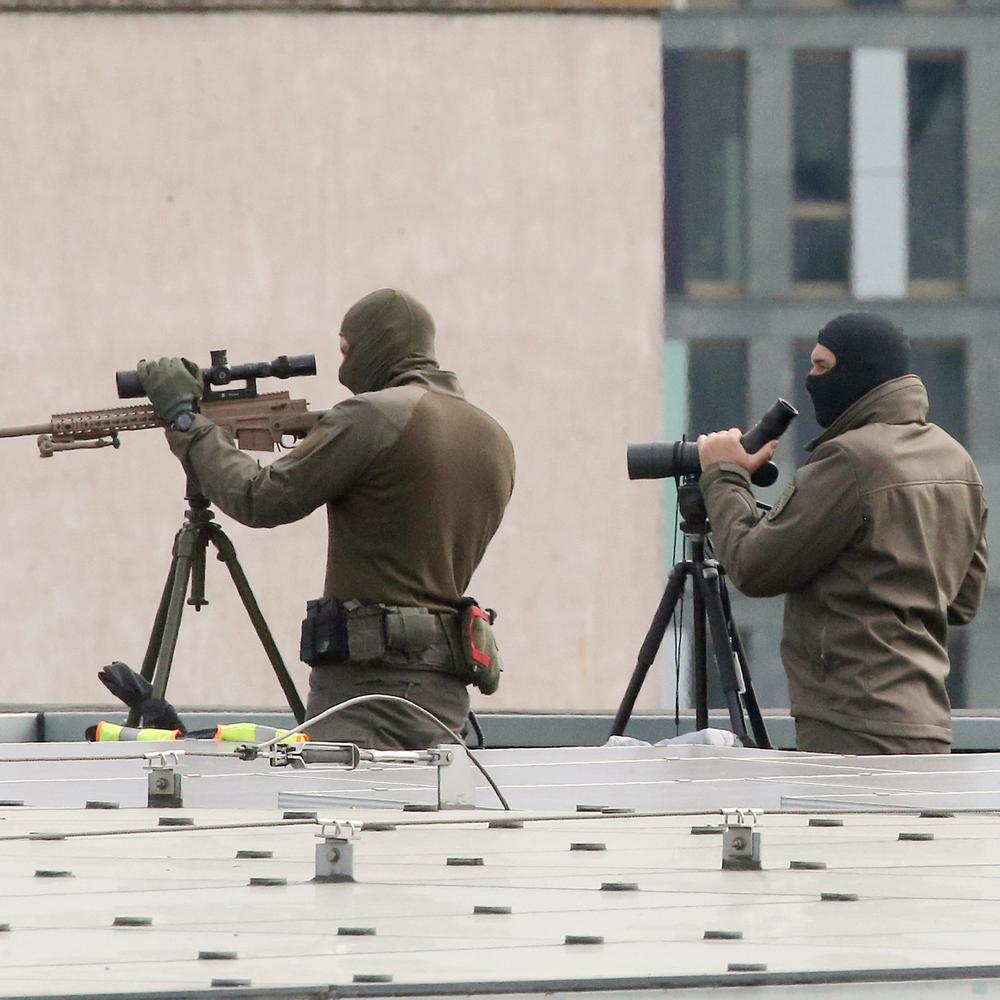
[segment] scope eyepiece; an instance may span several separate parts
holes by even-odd
[[[745,450],[750,454],[754,454],[770,441],[780,438],[794,419],[798,416],[798,411],[787,401],[779,398],[768,410],[757,424],[746,433],[741,440]]]
[[[629,479],[643,479],[697,477],[701,471],[697,443],[685,441],[630,444],[627,448],[627,466]],[[784,399],[779,399],[768,410],[757,424],[744,434],[741,441],[746,451],[751,454],[758,452],[767,442],[779,438],[798,414],[797,410]],[[752,481],[759,486],[771,486],[778,476],[778,469],[771,461],[753,473]]]

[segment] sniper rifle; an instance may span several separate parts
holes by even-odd
[[[225,349],[211,352],[211,366],[201,369],[205,388],[200,411],[228,434],[242,449],[269,452],[285,447],[285,438],[300,439],[315,425],[323,413],[308,410],[306,399],[292,399],[287,391],[258,393],[256,383],[258,378],[269,377],[286,378],[317,373],[314,355],[280,356],[273,361],[230,366]],[[128,406],[54,414],[49,423],[0,428],[0,438],[35,436],[41,457],[47,458],[61,451],[120,446],[120,432],[165,427],[150,404],[136,403]],[[124,398],[143,396],[143,390],[135,372],[119,371],[116,376],[119,397]],[[234,380],[245,382],[241,387],[216,389],[217,386],[229,386]]]

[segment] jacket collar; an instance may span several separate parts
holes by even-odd
[[[816,438],[806,445],[806,451],[810,452],[820,445],[846,432],[871,423],[902,424],[926,422],[929,404],[925,387],[918,376],[910,374],[880,384],[856,401]]]
[[[404,368],[393,374],[385,388],[407,385],[417,385],[431,390],[465,399],[464,393],[455,373],[442,370],[433,364],[421,367]]]

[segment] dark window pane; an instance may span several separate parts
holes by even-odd
[[[848,278],[850,239],[849,219],[829,220],[797,220],[794,225],[794,282],[823,282],[846,283]]]
[[[716,340],[689,341],[689,361],[688,374],[689,408],[688,435],[692,439],[701,433],[733,427],[747,428],[747,391],[746,378],[748,358],[746,341]]]
[[[743,6],[743,0],[687,0],[687,9],[693,11],[701,11],[736,10]]]
[[[665,229],[668,290],[687,293],[695,283],[739,285],[743,278],[744,164],[744,98],[745,58],[739,52],[666,52],[664,60],[666,191]]]
[[[969,708],[969,675],[968,632],[963,629],[949,629],[947,637],[948,656],[950,661],[951,669],[946,681],[946,689],[953,708]]]
[[[795,55],[794,74],[794,138],[795,148],[794,173],[796,202],[847,202],[849,195],[849,117],[850,71],[847,53],[799,53]]]
[[[964,141],[964,74],[962,58],[925,58],[918,56],[910,59],[908,66],[909,138],[909,236],[910,276],[912,280],[932,279],[960,282],[964,276],[964,184],[965,164]]]
[[[708,709],[727,709],[729,705],[715,657],[715,647],[709,630],[707,645],[705,669],[706,679],[706,701]],[[754,662],[753,645],[753,629],[739,622],[735,623],[747,656],[748,666]],[[695,708],[696,695],[695,676],[696,668],[693,635],[689,644],[691,669],[691,703]],[[751,684],[755,680],[751,672]]]
[[[922,378],[927,388],[929,400],[929,419],[940,426],[959,441],[966,443],[966,403],[965,384],[966,358],[964,344],[959,341],[939,341],[913,340],[912,345],[912,360],[914,372]]]

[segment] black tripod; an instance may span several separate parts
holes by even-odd
[[[771,747],[753,688],[743,645],[733,619],[728,595],[723,579],[723,568],[714,560],[705,558],[709,526],[703,499],[696,479],[690,477],[678,489],[678,504],[683,518],[681,529],[691,545],[691,558],[675,564],[642,646],[628,687],[616,714],[611,731],[612,736],[623,735],[635,703],[689,577],[693,580],[693,653],[695,688],[696,727],[700,730],[708,727],[707,636],[711,634],[714,657],[729,712],[732,731],[744,745],[767,749]],[[744,708],[753,733],[752,738],[747,730]]]
[[[205,558],[209,541],[216,548],[218,559],[225,564],[297,722],[302,723],[306,717],[304,707],[236,555],[233,543],[214,519],[214,514],[197,481],[190,474],[187,481],[185,522],[175,536],[170,567],[155,618],[140,674],[153,685],[153,698],[164,699],[181,622],[187,590],[190,582],[190,596],[186,601],[198,611],[209,603],[205,597]],[[133,727],[139,724],[139,708],[132,708],[126,724]]]

